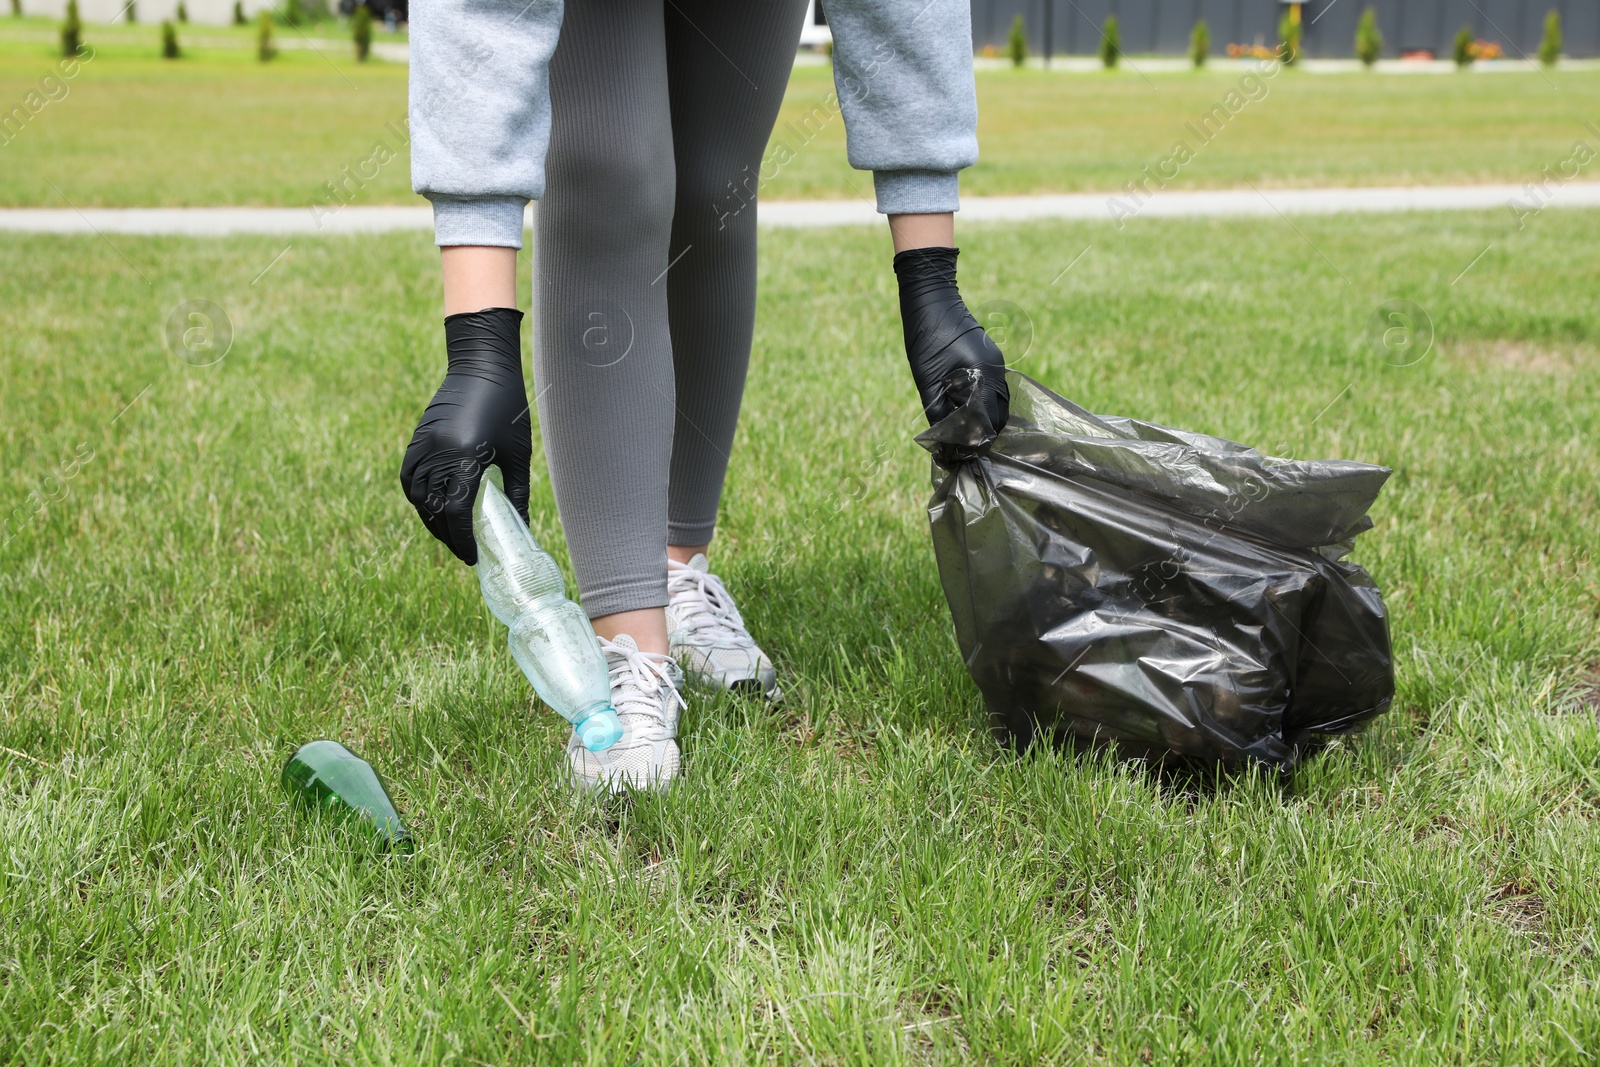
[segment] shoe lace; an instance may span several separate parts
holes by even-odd
[[[669,566],[668,589],[675,611],[680,612],[680,623],[700,641],[730,647],[754,647],[754,640],[747,631],[729,593],[719,578],[713,574],[673,561]]]
[[[613,684],[612,693],[614,709],[620,717],[629,717],[635,739],[641,740],[661,740],[668,737],[667,708],[669,702],[675,702],[681,711],[687,705],[679,690],[671,669],[673,660],[665,654],[644,652],[601,638],[600,645],[607,657]],[[642,717],[644,722],[637,722],[631,717]],[[662,696],[663,687],[668,695]]]

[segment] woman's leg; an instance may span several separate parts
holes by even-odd
[[[662,0],[570,0],[550,72],[553,117],[546,194],[536,210],[535,303],[539,333],[534,356],[536,396],[550,474],[585,609],[602,637],[630,633],[645,652],[666,652],[667,491],[674,422],[674,379],[665,282],[675,196]]]
[[[676,389],[677,418],[671,454],[668,540],[673,557],[684,561],[711,541],[740,406],[752,340],[756,290],[756,194],[763,156],[793,67],[806,0],[677,0],[664,6],[672,140],[676,165],[676,198],[666,283]]]

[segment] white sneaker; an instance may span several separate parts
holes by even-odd
[[[669,559],[668,586],[670,600],[666,610],[669,648],[692,683],[709,688],[758,693],[774,702],[781,697],[773,665],[745,628],[743,620],[720,579],[710,573],[705,555],[697,553],[687,564]]]
[[[574,784],[588,789],[603,787],[613,794],[629,789],[663,789],[680,774],[680,753],[675,738],[684,701],[679,691],[683,679],[679,668],[668,655],[641,652],[633,638],[620,634],[615,641],[599,638],[609,669],[612,704],[623,727],[622,738],[601,753],[585,750],[574,731],[567,744],[567,757]]]

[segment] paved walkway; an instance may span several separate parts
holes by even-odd
[[[1550,185],[1542,198],[1523,186],[1497,185],[1380,188],[1159,191],[1140,204],[1127,195],[1106,193],[962,198],[961,222],[1067,219],[1110,221],[1162,217],[1206,217],[1492,209],[1505,209],[1514,201],[1523,209],[1600,206],[1600,181]],[[102,208],[0,209],[0,231],[69,234],[120,233],[209,237],[240,233],[271,234],[342,234],[431,229],[431,209],[426,206],[351,206],[329,214],[325,209],[240,207],[228,208]],[[771,201],[760,205],[760,221],[765,227],[796,228],[875,224],[881,219],[866,201]]]

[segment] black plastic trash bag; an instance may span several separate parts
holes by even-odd
[[[1000,736],[1022,747],[1045,735],[1058,743],[1114,741],[1127,755],[1229,765],[1256,761],[1288,769],[1324,735],[1355,731],[1391,704],[1393,676],[1385,606],[1369,574],[1344,558],[1354,536],[1371,527],[1367,512],[1391,470],[1358,462],[1278,460],[1227,440],[1125,418],[1093,415],[1013,371],[1010,422],[997,439],[962,408],[917,437],[930,452],[971,457],[947,471],[937,467],[929,511],[937,563],[963,655]]]

